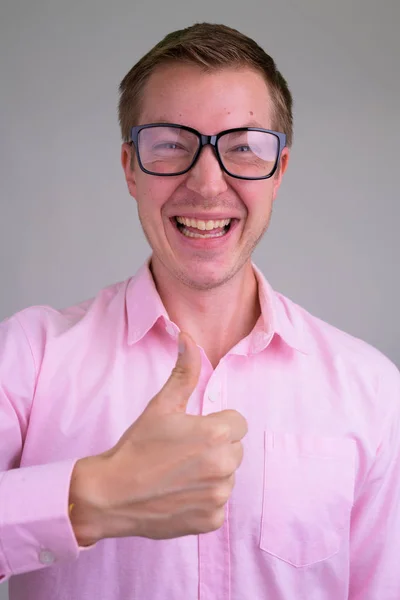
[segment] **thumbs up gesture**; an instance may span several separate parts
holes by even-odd
[[[186,415],[187,403],[198,382],[201,366],[201,357],[198,347],[188,334],[180,333],[180,350],[176,364],[168,380],[158,394],[151,400],[142,414],[127,430],[115,446],[106,452],[77,461],[71,478],[70,500],[74,505],[71,516],[71,522],[79,545],[89,545],[103,538],[136,536],[163,539],[208,532],[220,528],[224,519],[224,507],[230,496],[234,483],[235,472],[242,460],[243,450],[241,441],[247,432],[246,420],[235,410],[227,410],[205,416]]]

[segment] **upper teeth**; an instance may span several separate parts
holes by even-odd
[[[191,219],[183,217],[176,217],[177,222],[183,225],[196,228],[200,230],[211,230],[217,228],[224,227],[230,223],[231,219],[217,220],[210,220],[206,221],[194,219]]]

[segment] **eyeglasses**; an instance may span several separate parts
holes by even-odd
[[[164,123],[156,123],[136,126],[131,129],[131,142],[134,146],[140,168],[147,174],[161,176],[171,176],[184,174],[190,170],[199,158],[202,148],[207,145],[212,145],[221,169],[230,176],[241,179],[252,180],[266,179],[271,177],[276,171],[282,151],[286,144],[286,134],[278,132],[254,127],[245,127],[226,130],[214,135],[205,135],[192,128],[180,125]]]

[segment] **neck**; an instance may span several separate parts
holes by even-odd
[[[252,331],[260,315],[261,311],[259,302],[257,281],[250,260],[230,280],[215,288],[207,290],[199,290],[189,287],[165,270],[164,266],[153,256],[151,263],[151,269],[157,290],[171,320],[183,331],[189,333],[196,343],[202,347],[214,369],[223,356],[242,339]]]

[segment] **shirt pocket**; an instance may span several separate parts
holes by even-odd
[[[260,549],[297,567],[302,567],[325,560],[338,552],[342,543],[349,539],[350,519],[354,496],[356,445],[353,440],[345,439],[271,432],[267,431],[265,435],[265,451],[263,505],[261,528]]]

